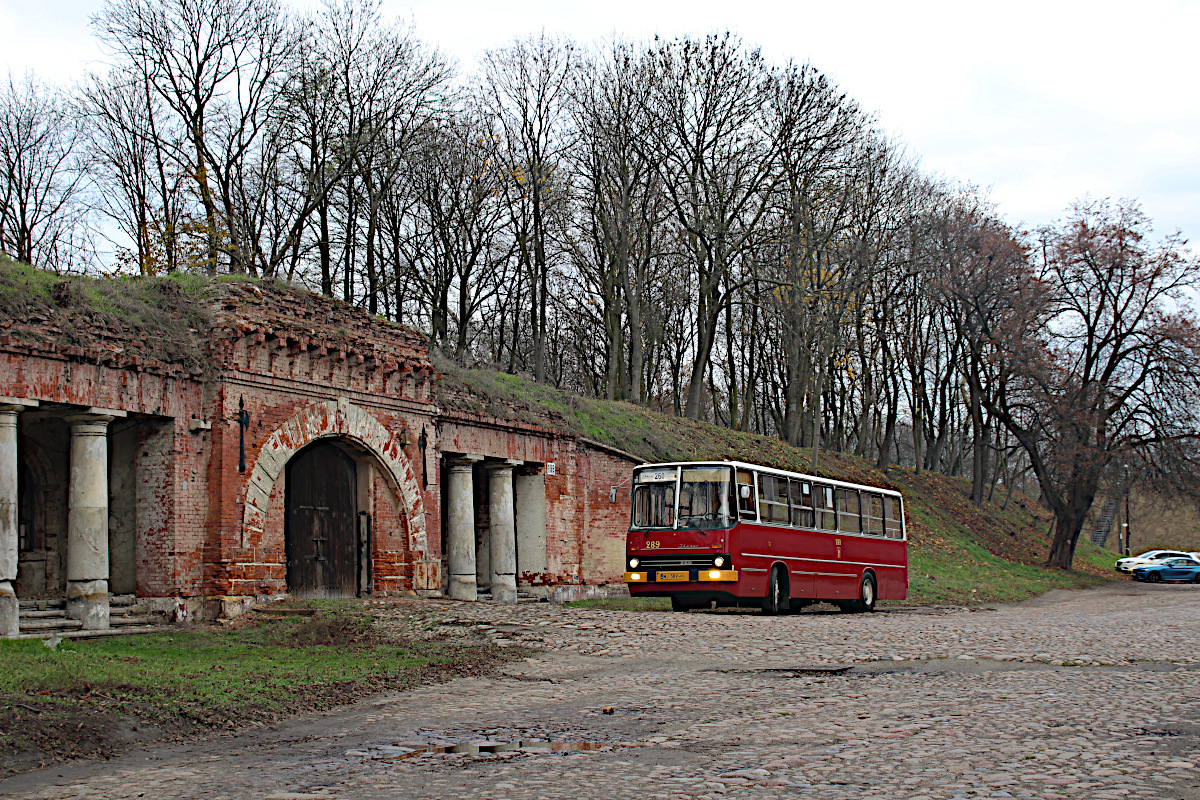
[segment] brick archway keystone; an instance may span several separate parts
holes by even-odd
[[[243,540],[249,531],[261,534],[265,526],[269,497],[273,486],[289,460],[300,449],[322,438],[346,438],[358,444],[375,456],[400,500],[407,518],[410,550],[422,558],[427,551],[427,543],[424,508],[410,461],[405,454],[396,434],[386,428],[367,411],[353,404],[346,397],[333,401],[315,403],[296,413],[273,431],[259,453],[246,486],[243,523]]]

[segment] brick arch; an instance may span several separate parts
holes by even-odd
[[[382,425],[373,415],[344,398],[333,401],[314,403],[299,411],[275,429],[259,452],[246,487],[243,523],[244,532],[254,532],[261,535],[265,525],[270,493],[275,482],[292,456],[303,447],[323,438],[343,438],[353,441],[372,454],[383,468],[383,472],[401,502],[408,526],[409,544],[411,552],[424,554],[427,549],[424,507],[411,465],[397,436]]]

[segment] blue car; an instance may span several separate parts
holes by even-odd
[[[1133,571],[1133,576],[1136,580],[1154,583],[1164,581],[1200,582],[1200,560],[1188,557],[1178,557],[1136,567]]]

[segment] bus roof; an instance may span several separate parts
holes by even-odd
[[[637,469],[659,467],[688,466],[713,466],[717,465],[766,473],[785,477],[802,479],[818,483],[853,489],[874,491],[902,498],[902,494],[898,491],[881,487],[863,484],[858,484],[801,473],[792,472],[738,461],[708,461],[644,463],[635,468]]]

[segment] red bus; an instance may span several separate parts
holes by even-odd
[[[908,589],[906,533],[901,495],[897,491],[837,481],[738,462],[684,462],[644,465],[633,470],[625,579],[632,596],[669,596],[675,611],[714,606],[760,606],[767,614],[780,614],[817,602],[833,602],[848,611],[872,611],[878,599],[904,600]]]

